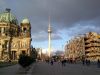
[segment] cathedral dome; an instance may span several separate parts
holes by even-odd
[[[30,23],[29,19],[25,18],[26,19],[23,19],[21,23],[28,23],[29,24]]]
[[[1,13],[0,14],[0,22],[4,22],[9,23],[10,22],[12,24],[18,25],[18,21],[16,17],[11,13],[6,10],[5,12]]]

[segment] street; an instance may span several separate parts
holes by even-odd
[[[85,66],[87,65],[83,66],[82,64],[68,64],[67,62],[66,66],[62,66],[61,63],[55,62],[54,65],[49,64],[44,62],[40,62],[33,64],[29,70],[28,69],[24,69],[19,66],[20,65],[11,66],[3,68],[0,68],[0,75],[9,75],[7,74],[12,75],[100,75],[100,68],[96,68],[98,67],[95,65]]]
[[[32,73],[31,75],[100,75],[100,68],[97,68],[95,64],[95,67],[94,65],[88,66],[84,66],[80,64],[66,64],[65,68],[64,66],[62,67],[63,66],[59,63],[54,63],[54,65],[53,66],[47,63],[43,63],[41,62],[37,64],[35,68],[34,66],[34,70],[33,68]]]

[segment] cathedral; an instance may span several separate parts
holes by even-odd
[[[30,21],[26,18],[22,20],[20,24],[19,25],[17,18],[9,11],[11,10],[7,8],[5,11],[0,13],[0,60],[6,60],[4,61],[9,60],[16,60],[18,59],[20,54],[25,54],[30,55],[31,45],[31,40],[32,42],[31,35],[31,26]]]

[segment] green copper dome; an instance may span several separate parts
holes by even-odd
[[[6,11],[2,13],[0,13],[0,22],[4,22],[9,23],[10,22],[12,24],[18,25],[18,21],[14,15],[7,11]]]

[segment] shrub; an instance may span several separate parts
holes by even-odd
[[[34,62],[32,61],[36,61],[31,57],[30,56],[23,54],[22,53],[19,57],[18,63],[23,67],[25,68],[26,67],[32,64]]]

